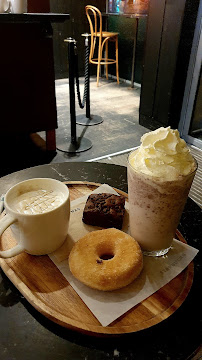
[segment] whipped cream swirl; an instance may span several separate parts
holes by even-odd
[[[179,179],[179,177],[188,175],[196,169],[196,162],[192,156],[184,140],[180,138],[178,130],[173,130],[169,127],[165,128],[162,127],[154,131],[144,134],[141,139],[141,146],[129,156],[129,161],[132,167],[139,172],[152,176],[160,178],[163,180],[171,181]]]

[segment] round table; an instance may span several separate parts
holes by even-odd
[[[35,310],[18,291],[1,270],[0,275],[0,360],[37,360],[35,359],[46,360],[86,359],[90,360],[133,359],[171,359],[175,360],[182,359],[192,359],[201,342],[200,333],[200,317],[201,311],[200,286],[201,282],[200,273],[200,251],[194,260],[194,280],[190,292],[181,307],[170,317],[153,327],[134,333],[115,336],[90,336],[64,328],[52,322]],[[26,169],[0,178],[0,194],[4,193],[12,186],[18,182],[35,177],[48,177],[57,179],[61,181],[90,181],[100,183],[105,183],[127,192],[127,175],[125,167],[109,164],[80,162],[70,163],[66,162],[39,166]],[[189,197],[178,228],[190,246],[191,245],[199,249],[201,216],[201,209]]]

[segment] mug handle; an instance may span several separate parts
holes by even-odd
[[[25,250],[23,246],[21,244],[17,244],[16,246],[8,250],[2,251],[0,251],[0,257],[5,258],[9,258],[15,256],[19,254]],[[12,215],[8,214],[6,214],[0,221],[0,237],[4,231],[12,224],[17,221]]]

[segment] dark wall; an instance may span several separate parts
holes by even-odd
[[[187,75],[188,68],[192,45],[197,16],[199,5],[200,0],[187,0],[185,6],[185,10],[182,24],[182,28],[177,57],[176,67],[173,90],[171,102],[170,113],[171,114],[170,119],[171,126],[177,127],[180,119],[181,108],[183,100],[185,86]]]
[[[154,129],[160,126],[167,126],[178,127],[184,92],[186,79],[196,20],[199,0],[175,0],[175,2],[168,0],[150,0],[148,23],[145,48],[144,70],[140,102],[140,124],[150,129]]]
[[[44,1],[38,0],[28,0],[27,3],[28,12],[31,13],[38,13],[49,12],[50,10],[50,4],[49,0],[42,0]]]
[[[133,53],[134,39],[136,35],[136,26],[137,26],[137,41],[136,46],[135,69],[135,76],[134,81],[141,84],[142,78],[142,71],[144,54],[144,50],[146,30],[147,19],[146,17],[138,19],[138,27],[136,21],[136,19],[128,18],[121,16],[117,16],[109,15],[108,26],[109,31],[115,31],[119,33],[119,77],[131,81],[132,61],[133,57]],[[110,73],[115,74],[115,65],[110,68]]]

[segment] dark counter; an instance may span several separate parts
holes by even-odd
[[[57,127],[57,115],[55,89],[54,55],[53,52],[53,35],[52,22],[63,22],[69,19],[69,14],[54,14],[50,13],[42,14],[33,14],[29,13],[23,14],[15,14],[1,13],[0,18],[1,50],[0,63],[0,108],[1,124],[0,129],[1,133],[32,133],[42,131],[55,130]]]

